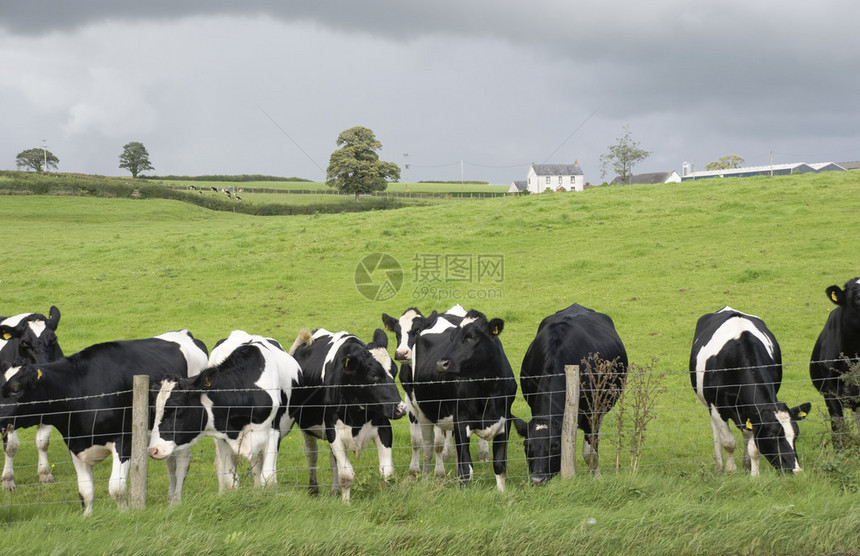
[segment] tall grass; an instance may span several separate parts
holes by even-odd
[[[60,485],[32,486],[34,468],[19,467],[19,491],[0,495],[0,513],[7,521],[5,542],[13,551],[188,552],[250,552],[259,550],[364,553],[395,549],[409,552],[788,553],[858,551],[858,458],[834,453],[828,445],[821,398],[809,382],[807,366],[813,343],[832,307],[823,290],[860,274],[856,250],[860,237],[854,205],[860,174],[833,173],[790,177],[711,180],[655,186],[595,188],[579,194],[517,197],[351,214],[259,217],[212,211],[169,200],[0,196],[0,213],[6,234],[0,283],[0,314],[47,310],[54,303],[64,313],[57,333],[67,354],[101,341],[150,336],[186,326],[210,346],[236,328],[271,336],[288,345],[302,326],[349,330],[368,340],[384,312],[395,314],[413,305],[426,312],[459,302],[506,321],[502,342],[516,370],[543,317],[576,302],[611,315],[632,363],[644,365],[656,358],[655,371],[667,373],[636,473],[612,472],[615,418],[607,416],[601,445],[603,478],[596,480],[584,473],[571,482],[554,481],[540,489],[528,486],[521,444],[510,442],[509,492],[496,494],[490,467],[476,464],[476,483],[464,489],[430,480],[406,481],[408,433],[402,421],[394,431],[399,482],[387,486],[376,478],[373,449],[358,459],[358,483],[349,506],[326,496],[310,500],[300,486],[306,478],[296,430],[282,444],[278,489],[212,496],[211,444],[200,443],[182,508],[165,508],[163,466],[151,464],[151,502],[145,511],[118,514],[106,494],[107,463],[100,465],[94,517],[83,521],[78,514],[73,471],[61,439],[53,438],[51,457]],[[782,477],[768,469],[755,481],[743,475],[728,477],[713,473],[711,433],[705,409],[695,400],[686,371],[696,318],[725,305],[763,317],[779,340],[786,365],[780,397],[789,404],[812,400],[814,411],[801,426],[801,477]],[[501,282],[472,280],[427,284],[415,271],[420,255],[503,255],[505,273]],[[364,254],[388,252],[404,266],[404,286],[386,303],[366,300],[354,285],[354,269]],[[24,430],[19,465],[36,462],[30,431]],[[513,412],[527,418],[528,408],[519,396]]]

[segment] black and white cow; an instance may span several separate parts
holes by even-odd
[[[605,414],[609,412],[619,397],[627,370],[628,361],[626,351],[610,317],[578,304],[574,304],[543,319],[524,357],[521,369],[520,380],[523,395],[532,412],[532,419],[528,424],[515,417],[514,422],[519,434],[525,438],[524,446],[531,480],[540,485],[559,473],[561,466],[561,433],[565,403],[566,381],[564,370],[565,365],[580,365],[580,392],[578,426],[584,432],[583,457],[593,473],[599,474],[598,450],[600,435],[600,424]],[[611,367],[602,371],[611,373],[604,379],[589,371],[587,364],[593,358],[611,363]],[[597,422],[592,428],[592,407],[598,398],[602,407],[594,408]],[[607,391],[596,396],[596,388],[603,388]]]
[[[300,385],[302,373],[295,359],[284,351],[280,345],[272,340],[237,330],[213,349],[209,359],[209,367],[193,378],[163,379],[155,402],[155,415],[149,447],[149,456],[161,460],[173,454],[177,447],[188,447],[206,435],[215,439],[217,452],[216,467],[221,492],[235,488],[238,484],[233,456],[243,456],[250,464],[256,486],[276,484],[276,468],[279,443],[294,424],[287,412],[293,387]]]
[[[413,349],[411,375],[401,374],[401,380],[422,431],[425,473],[429,471],[429,461],[435,435],[433,429],[434,425],[453,432],[458,476],[462,483],[470,482],[473,472],[469,446],[470,436],[474,434],[485,440],[492,440],[493,464],[498,490],[505,491],[507,447],[511,421],[511,408],[517,389],[515,378],[498,336],[504,327],[503,320],[495,318],[489,321],[483,313],[471,310],[456,324],[441,314],[419,334]],[[436,451],[436,477],[445,477],[441,451]]]
[[[9,368],[4,375],[6,382],[0,390],[0,417],[18,417],[41,416],[42,422],[52,425],[60,431],[70,451],[76,472],[84,514],[91,514],[94,495],[93,467],[110,455],[113,461],[108,491],[121,508],[125,506],[127,477],[131,452],[131,416],[133,377],[138,374],[150,376],[154,382],[171,376],[195,375],[206,366],[207,354],[206,348],[185,329],[146,339],[109,342],[91,346],[77,353],[46,364],[28,364]],[[169,500],[178,503],[190,459],[190,451],[186,450],[167,460],[170,483]]]
[[[797,472],[801,470],[795,448],[799,430],[797,421],[804,418],[811,408],[810,402],[791,409],[785,404],[776,400],[782,377],[782,364],[780,348],[775,337],[760,318],[737,311],[727,306],[716,312],[703,315],[697,323],[690,359],[690,375],[692,386],[700,400],[709,411],[714,439],[715,459],[718,469],[723,469],[722,449],[726,451],[725,471],[732,472],[736,470],[733,454],[737,442],[727,423],[730,418],[743,434],[745,446],[744,465],[754,477],[759,474],[759,461],[762,454],[777,470]]]
[[[0,363],[15,364],[19,362],[44,363],[64,357],[55,333],[60,319],[60,310],[55,306],[51,306],[48,317],[38,313],[26,313],[10,317],[0,317]],[[37,417],[30,421],[21,418],[15,425],[19,428],[37,425],[36,442],[38,457],[38,477],[40,483],[53,483],[53,477],[47,455],[52,427],[41,423]],[[15,427],[8,427],[9,423],[0,423],[0,427],[3,431],[4,453],[4,465],[2,475],[2,489],[15,490],[14,471],[14,459],[20,444]]]
[[[394,472],[391,447],[392,433],[389,419],[400,419],[407,412],[394,380],[394,366],[387,352],[387,337],[382,330],[376,329],[372,344],[366,344],[357,337],[346,332],[332,333],[324,329],[313,331],[303,329],[290,350],[302,369],[304,380],[303,386],[295,390],[289,412],[303,432],[309,469],[309,483],[312,493],[318,493],[317,466],[318,454],[317,439],[326,439],[331,447],[332,493],[340,492],[343,500],[349,501],[355,472],[348,458],[348,451],[360,452],[372,440],[376,441],[382,477],[388,479]]]
[[[855,422],[860,433],[860,388],[845,382],[842,378],[852,365],[860,360],[860,277],[847,281],[842,289],[835,285],[828,287],[826,292],[831,301],[838,306],[830,313],[823,329],[816,342],[812,353],[810,365],[810,375],[814,386],[824,397],[831,420],[831,426],[834,433],[838,433],[844,421],[843,408],[853,409]]]
[[[424,317],[418,309],[413,307],[408,309],[397,319],[385,313],[382,314],[382,320],[386,330],[395,333],[396,343],[395,360],[401,362],[401,383],[404,372],[407,376],[412,377],[412,351],[419,334],[436,320],[438,314],[435,310],[429,317]],[[423,437],[421,428],[417,421],[416,412],[410,403],[408,394],[406,401],[410,423],[411,450],[412,455],[409,467],[410,476],[418,476],[421,472],[421,450],[423,443]],[[453,439],[452,430],[444,431],[437,426],[434,430],[434,452],[441,452],[441,459],[446,462],[450,456],[450,449]],[[444,318],[453,324],[459,324],[466,312],[461,305],[457,304],[444,313]],[[486,440],[479,438],[479,459],[483,462],[489,461],[489,446]],[[444,468],[440,471],[444,474]]]

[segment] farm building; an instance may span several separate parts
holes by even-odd
[[[719,177],[742,177],[765,176],[771,175],[776,176],[795,174],[811,173],[815,173],[827,171],[845,171],[845,169],[837,164],[836,163],[817,163],[813,164],[801,163],[776,164],[772,165],[745,167],[707,171],[685,172],[681,177],[682,181]],[[688,167],[686,162],[684,168]]]
[[[673,183],[677,183],[681,182],[681,177],[674,169],[673,171],[663,172],[656,172],[633,175],[628,179],[627,184],[652,184]],[[616,177],[611,183],[611,185],[617,185],[622,184],[622,180],[620,177]]]
[[[516,193],[527,190],[531,193],[542,193],[547,191],[560,192],[583,191],[586,187],[583,173],[578,162],[571,164],[531,164],[529,168],[525,182],[517,181],[513,182],[508,190],[509,193]]]

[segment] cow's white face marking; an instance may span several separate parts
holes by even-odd
[[[409,332],[411,331],[414,321],[419,315],[419,313],[413,309],[409,309],[397,320],[401,331],[401,336],[399,344],[396,348],[396,352],[404,352],[408,354],[407,359],[408,361],[411,357],[409,342]]]
[[[331,336],[331,345],[324,361],[322,368],[321,380],[325,380],[326,367],[333,361],[338,351],[346,340],[354,336],[344,331],[334,334],[324,329],[320,329],[315,333],[313,335],[313,339],[316,340],[323,336]]]
[[[696,388],[697,394],[701,401],[706,404],[703,392],[703,381],[707,360],[718,354],[729,341],[736,340],[745,332],[751,333],[766,348],[770,357],[774,358],[775,348],[771,340],[748,319],[740,317],[734,317],[725,321],[714,333],[710,340],[700,350],[696,356],[696,375],[697,383]],[[725,307],[718,312],[733,311],[730,307]]]
[[[795,440],[795,433],[790,414],[784,411],[778,411],[775,415],[778,421],[783,428],[786,440],[796,453]],[[799,461],[796,457],[793,471],[800,471]]]
[[[41,320],[29,321],[29,327],[34,334],[37,338],[41,338],[41,334],[46,330],[47,326],[45,321]]]
[[[393,380],[393,377],[390,371],[392,365],[392,361],[388,353],[387,349],[379,347],[369,350],[372,356],[383,368],[386,374]]]
[[[167,400],[177,384],[177,382],[172,380],[164,380],[157,395],[155,403],[155,412],[153,432],[157,432],[159,426],[162,421]]]
[[[461,321],[460,328],[464,328],[468,325],[479,320],[475,317],[467,317],[469,318],[465,318]]]
[[[17,367],[11,367],[4,372],[4,377],[7,382],[19,371],[21,367],[19,366]]]

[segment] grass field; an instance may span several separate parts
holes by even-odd
[[[813,343],[832,307],[823,290],[860,274],[857,253],[856,199],[860,173],[830,173],[779,178],[712,180],[665,185],[594,188],[579,194],[500,198],[352,214],[275,217],[257,217],[210,211],[172,201],[8,196],[0,198],[0,219],[13,236],[3,249],[5,270],[0,280],[0,314],[47,310],[54,303],[64,313],[57,333],[67,354],[101,341],[150,336],[186,326],[210,346],[236,328],[272,336],[288,346],[302,326],[345,329],[369,339],[383,312],[396,315],[412,305],[426,312],[459,303],[506,320],[502,340],[515,372],[542,318],[576,301],[612,316],[633,364],[654,364],[666,377],[639,474],[613,470],[615,451],[612,413],[607,419],[601,451],[602,479],[585,476],[539,488],[528,487],[521,443],[510,443],[509,492],[496,494],[490,467],[477,463],[475,484],[461,490],[452,484],[406,480],[408,430],[404,420],[394,428],[399,482],[386,487],[376,477],[373,449],[361,454],[352,504],[306,498],[300,436],[294,430],[282,446],[278,488],[273,492],[243,491],[215,497],[209,441],[198,444],[182,508],[165,508],[163,466],[151,463],[149,508],[120,515],[105,493],[109,464],[101,464],[93,519],[80,519],[73,473],[62,440],[54,435],[51,455],[59,485],[33,486],[35,456],[31,431],[23,431],[16,493],[0,495],[0,514],[6,517],[6,546],[22,552],[179,552],[248,553],[262,550],[369,553],[395,549],[412,553],[441,552],[856,553],[860,548],[860,457],[833,454],[826,441],[822,399],[808,381],[808,362]],[[711,433],[706,412],[694,398],[686,371],[696,318],[725,305],[763,317],[779,340],[786,365],[780,398],[790,404],[813,401],[813,413],[801,426],[800,457],[806,472],[797,477],[780,477],[764,463],[762,478],[714,474]],[[366,300],[355,286],[355,269],[362,256],[387,252],[403,266],[405,280],[398,294],[385,302]],[[468,279],[431,282],[431,262],[468,261],[475,267]],[[504,275],[480,277],[475,269],[483,258],[502,259]],[[527,418],[528,408],[519,396],[513,412]]]
[[[234,189],[267,189],[301,191],[316,190],[330,192],[334,191],[324,182],[290,181],[251,181],[247,182],[195,181],[160,179],[156,181],[175,186],[189,187],[193,185],[199,189],[214,187],[218,189],[228,188],[232,191]],[[509,185],[496,185],[472,183],[455,183],[451,182],[439,183],[430,182],[408,183],[392,182],[387,185],[385,192],[442,193],[475,193],[479,192],[496,193],[506,193]]]

